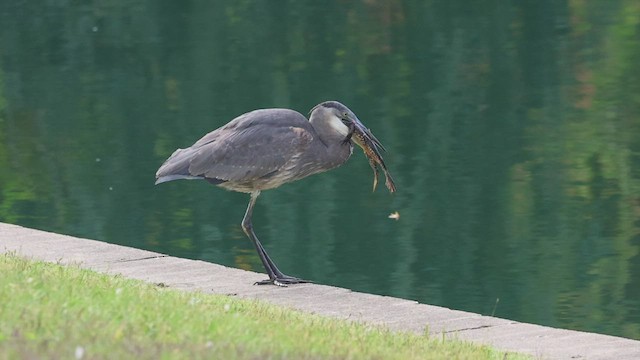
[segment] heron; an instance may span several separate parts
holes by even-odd
[[[279,108],[253,110],[237,117],[225,125],[208,133],[188,148],[178,149],[163,163],[156,173],[156,184],[182,179],[199,179],[228,190],[250,194],[250,200],[241,224],[245,233],[252,243],[269,278],[255,283],[259,285],[270,284],[280,286],[310,282],[302,279],[284,274],[270,257],[253,230],[252,215],[258,197],[262,191],[279,187],[284,184],[335,168],[346,162],[352,154],[354,143],[362,148],[374,172],[374,190],[377,183],[378,165],[383,169],[389,191],[394,193],[395,185],[381,155],[385,149],[380,142],[349,108],[336,101],[325,101],[312,108],[308,119],[297,111]]]

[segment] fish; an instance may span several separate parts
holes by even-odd
[[[373,183],[373,190],[374,192],[378,184],[379,166],[382,170],[385,177],[385,184],[391,194],[397,191],[393,178],[387,168],[380,151],[386,151],[386,150],[375,136],[371,132],[368,128],[364,128],[356,127],[353,133],[353,141],[362,148],[364,153],[368,160],[369,164],[373,171],[374,176]]]

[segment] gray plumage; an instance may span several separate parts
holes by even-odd
[[[156,184],[177,179],[205,179],[212,183],[230,190],[250,193],[254,191],[275,188],[287,182],[298,180],[310,175],[332,169],[344,163],[351,155],[353,147],[351,141],[345,141],[344,136],[336,136],[327,121],[313,118],[326,112],[317,108],[312,112],[310,121],[296,111],[285,109],[267,109],[257,110],[241,115],[222,127],[209,133],[188,148],[176,150],[165,162],[156,173]]]

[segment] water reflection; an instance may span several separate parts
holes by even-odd
[[[271,255],[286,272],[319,282],[396,296],[530,322],[640,338],[640,87],[639,10],[635,0],[585,2],[540,1],[515,4],[417,1],[363,2],[190,3],[111,2],[100,5],[1,3],[0,13],[0,220],[19,224],[261,271],[260,264],[239,226],[248,196],[226,192],[203,183],[185,182],[153,186],[155,169],[176,148],[185,146],[244,111],[262,107],[289,107],[305,112],[323,99],[338,99],[354,110],[390,150],[386,158],[400,189],[394,197],[381,190],[371,194],[371,173],[365,158],[359,153],[344,167],[262,194],[253,221]],[[393,210],[402,214],[399,222],[386,218]]]

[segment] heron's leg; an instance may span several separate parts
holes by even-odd
[[[282,286],[286,286],[285,284],[299,283],[308,282],[304,280],[286,275],[282,273],[271,259],[253,231],[252,220],[252,213],[256,200],[260,193],[260,191],[253,191],[251,195],[250,201],[246,212],[242,222],[242,226],[244,231],[247,235],[254,245],[264,267],[269,277],[269,280],[262,281],[255,284],[272,284]]]
[[[268,265],[271,269],[277,278],[278,277],[282,277],[286,276],[280,271],[273,261],[269,256],[261,243],[257,238],[257,250],[259,254],[259,255],[264,256],[265,259]]]
[[[251,198],[244,217],[242,222],[242,226],[243,230],[252,242],[257,251],[261,261],[270,279],[275,279],[276,277],[275,271],[274,271],[272,266],[273,262],[266,259],[269,259],[265,254],[264,249],[258,239],[253,230],[252,220],[252,216],[253,210],[256,200],[260,193],[259,190],[255,192],[251,193]]]

